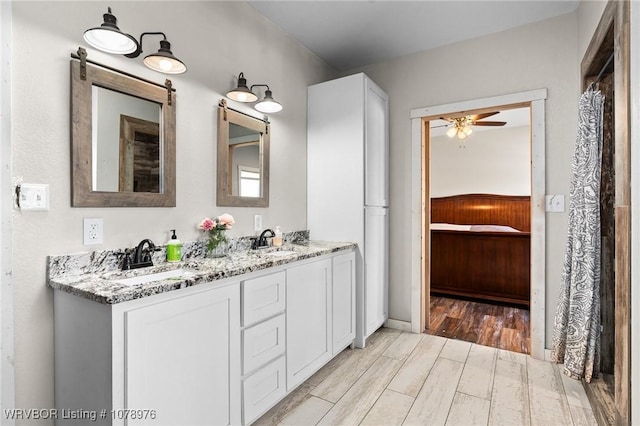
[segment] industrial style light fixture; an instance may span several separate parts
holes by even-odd
[[[272,92],[267,84],[254,84],[249,87],[242,71],[238,77],[238,83],[237,87],[227,93],[226,96],[230,99],[247,103],[258,101],[258,96],[253,91],[253,87],[266,87],[264,98],[255,104],[254,108],[259,111],[265,113],[275,113],[282,110],[283,106],[273,98]]]
[[[246,78],[245,79],[242,71],[238,77],[238,84],[236,88],[228,92],[226,96],[231,99],[236,101],[243,102],[254,102],[259,98],[248,88]]]
[[[272,92],[267,84],[260,84],[258,85],[252,85],[251,88],[261,86],[266,87],[264,97],[262,100],[255,104],[254,108],[259,111],[265,113],[275,113],[281,111],[283,108],[281,104],[274,100],[272,96]]]
[[[95,48],[108,53],[125,55],[130,58],[137,58],[142,52],[142,40],[144,35],[162,35],[164,39],[160,41],[160,48],[157,53],[149,55],[144,58],[143,63],[149,68],[155,71],[167,74],[180,74],[186,72],[187,69],[185,64],[173,55],[171,51],[171,46],[164,33],[160,32],[142,32],[139,43],[132,35],[120,31],[117,25],[117,19],[111,12],[111,8],[108,6],[108,12],[103,15],[104,23],[99,27],[91,28],[85,31],[84,36],[85,41]]]

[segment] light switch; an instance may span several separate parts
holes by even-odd
[[[20,184],[19,199],[19,205],[21,210],[44,211],[49,211],[49,184],[30,184],[24,183]]]
[[[254,215],[254,231],[256,232],[260,232],[262,229],[262,215],[256,215],[258,214]]]
[[[545,195],[545,212],[565,212],[565,199],[564,195]]]

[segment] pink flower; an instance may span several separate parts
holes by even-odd
[[[216,224],[212,219],[208,218],[204,218],[200,223],[198,226],[198,228],[205,231],[209,231],[215,228]]]
[[[233,224],[235,223],[234,218],[229,214],[225,213],[217,218],[218,223],[221,225],[226,226],[226,229],[231,229]]]

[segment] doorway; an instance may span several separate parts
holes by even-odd
[[[594,81],[605,98],[603,121],[603,151],[601,193],[601,223],[602,233],[600,297],[601,308],[600,377],[583,384],[597,420],[602,424],[631,424],[631,334],[632,328],[630,303],[631,297],[630,257],[631,239],[631,174],[629,156],[631,150],[630,135],[630,37],[628,28],[630,12],[630,2],[609,1],[583,58],[581,64],[583,90]]]
[[[426,272],[430,279],[430,291],[425,294],[425,303],[430,306],[425,333],[526,354],[530,353],[529,309],[530,299],[530,276],[531,154],[530,107],[525,107],[459,116],[444,115],[441,119],[430,120],[429,159],[429,199],[426,208],[430,210],[430,261]]]
[[[430,221],[428,205],[430,198],[428,181],[429,169],[429,139],[430,132],[429,121],[447,114],[454,113],[458,115],[477,114],[490,111],[529,107],[531,112],[531,258],[531,298],[530,308],[531,356],[538,359],[544,359],[545,334],[545,187],[545,140],[544,105],[547,94],[545,89],[531,91],[418,109],[411,112],[412,124],[412,232],[414,239],[412,243],[412,293],[411,326],[414,333],[422,332],[426,325],[426,318],[430,317],[430,308],[426,301],[426,295],[430,293],[430,282],[426,266],[430,258],[430,236],[427,228]]]

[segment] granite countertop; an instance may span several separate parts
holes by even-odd
[[[115,304],[227,278],[328,254],[357,247],[355,243],[339,242],[307,241],[302,243],[286,244],[281,247],[262,250],[246,250],[234,251],[221,258],[194,258],[176,263],[158,262],[155,266],[125,271],[114,270],[89,273],[76,272],[69,270],[62,272],[49,273],[47,284],[53,289],[63,291],[104,304]],[[123,284],[115,281],[138,276],[171,271],[179,269],[183,272],[178,272],[179,276],[137,284]],[[278,252],[292,252],[280,255]]]

